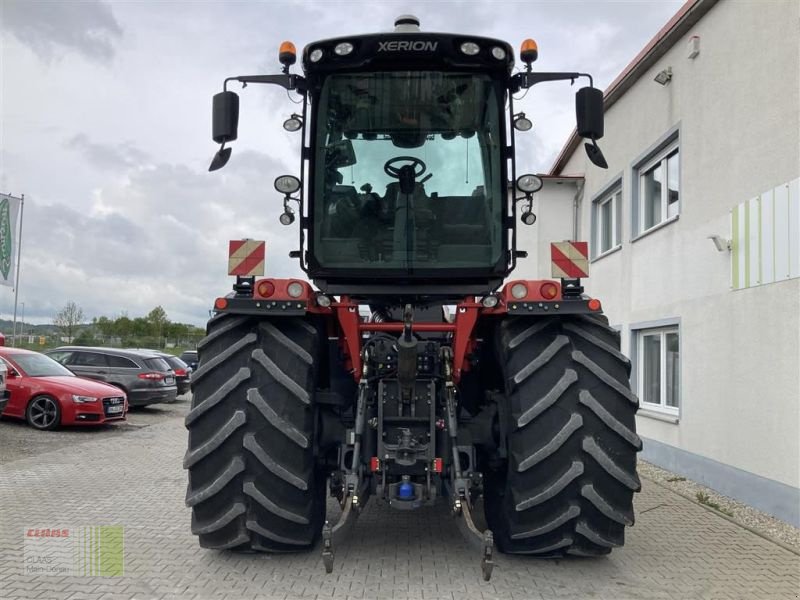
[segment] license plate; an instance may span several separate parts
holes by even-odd
[[[174,378],[170,376],[166,377],[165,378],[165,383],[166,385],[170,385],[174,384]]]
[[[124,406],[122,405],[112,405],[107,407],[107,413],[110,414],[115,414],[122,413],[123,411]]]

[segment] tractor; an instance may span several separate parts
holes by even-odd
[[[620,351],[620,337],[603,315],[600,300],[586,296],[579,277],[521,281],[509,277],[524,251],[517,249],[516,220],[533,225],[532,197],[543,186],[540,176],[515,173],[515,134],[530,129],[531,120],[514,110],[514,95],[542,82],[589,80],[576,94],[576,124],[592,164],[607,167],[596,141],[603,136],[603,95],[585,72],[534,72],[538,49],[534,40],[523,41],[516,73],[512,47],[503,41],[470,35],[422,32],[415,16],[398,17],[392,32],[327,39],[307,45],[302,54],[302,76],[291,71],[298,54],[290,41],[280,45],[278,74],[229,77],[213,100],[212,137],[220,146],[208,170],[224,167],[238,134],[239,100],[230,83],[278,85],[297,98],[298,109],[283,125],[301,137],[299,176],[278,176],[274,187],[283,197],[282,225],[298,224],[300,249],[291,252],[309,279],[280,279],[253,272],[237,276],[231,292],[216,299],[192,382],[193,398],[186,422],[189,433],[184,463],[189,479],[186,501],[192,512],[191,528],[203,548],[274,552],[308,551],[319,544],[327,573],[333,568],[335,550],[370,499],[406,512],[446,501],[461,530],[479,553],[484,580],[492,576],[493,551],[547,557],[604,555],[624,543],[624,528],[633,524],[633,494],[640,489],[635,460],[642,443],[634,430],[638,400],[629,386],[630,362]],[[329,494],[339,501],[341,516],[326,515]]]

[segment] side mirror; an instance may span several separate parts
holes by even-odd
[[[604,121],[603,94],[601,90],[591,87],[583,87],[576,94],[576,110],[577,132],[580,137],[590,139],[592,143],[586,143],[585,148],[590,161],[598,167],[607,168],[607,163],[596,141],[604,136]]]
[[[236,140],[238,136],[239,98],[236,93],[229,91],[223,91],[213,96],[212,121],[212,137],[215,142],[221,144]]]
[[[223,167],[229,161],[232,150],[224,147],[226,143],[237,139],[238,135],[239,100],[238,95],[230,91],[223,91],[213,96],[212,113],[212,139],[217,143],[221,144],[221,149],[215,154],[208,171],[214,171]]]
[[[9,368],[7,372],[7,378],[10,379],[19,377],[19,373],[16,369],[10,368]]]
[[[579,137],[594,139],[599,139],[603,137],[604,133],[604,125],[603,94],[601,90],[591,87],[583,87],[576,94],[576,110],[577,130]]]

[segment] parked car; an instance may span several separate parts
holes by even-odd
[[[6,385],[11,396],[2,416],[24,419],[35,429],[50,430],[62,425],[94,425],[125,419],[128,407],[126,396],[116,387],[103,383],[80,378],[56,361],[41,353],[17,348],[0,347],[0,360],[8,370]]]
[[[103,381],[119,388],[126,393],[130,407],[175,401],[177,394],[177,388],[174,373],[167,362],[155,353],[151,352],[99,347],[63,346],[45,353],[79,376]]]
[[[0,415],[1,417],[7,404],[9,400],[10,393],[7,389],[6,381],[7,379],[7,368],[4,362],[0,361],[0,383]]]
[[[198,365],[198,352],[195,350],[187,350],[182,353],[179,358],[192,368],[196,372]]]
[[[177,393],[179,396],[185,394],[190,390],[191,374],[193,370],[189,365],[178,357],[168,353],[156,350],[140,349],[135,349],[144,352],[151,352],[163,358],[169,365],[175,374],[175,378],[177,387]]]

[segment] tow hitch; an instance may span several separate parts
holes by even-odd
[[[453,505],[453,513],[456,518],[459,530],[470,545],[480,552],[481,556],[481,570],[484,581],[489,581],[491,577],[494,565],[493,560],[494,543],[492,530],[487,530],[483,532],[479,531],[473,520],[471,512],[470,504],[467,498],[457,499]]]
[[[360,509],[358,502],[358,496],[350,494],[345,500],[342,513],[338,522],[332,527],[329,521],[325,522],[322,532],[322,539],[323,543],[322,558],[326,573],[330,574],[333,570],[334,558],[334,544],[338,544],[349,532],[355,524],[357,515]]]
[[[458,425],[456,407],[455,388],[452,378],[452,350],[448,347],[442,347],[442,356],[445,373],[445,404],[448,430],[452,447],[453,464],[451,486],[450,492],[453,499],[452,512],[456,518],[459,529],[469,543],[481,552],[481,570],[484,581],[489,581],[491,577],[493,568],[493,552],[494,548],[493,533],[489,530],[480,533],[474,522],[471,512],[471,502],[475,486],[473,481],[462,472],[459,451],[457,444]]]

